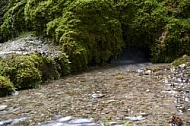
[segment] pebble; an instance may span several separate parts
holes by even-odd
[[[63,122],[70,121],[72,118],[72,116],[65,116],[67,117],[63,117],[57,120],[59,122]]]
[[[156,121],[168,121],[167,118],[172,115],[172,113],[176,114],[176,108],[172,98],[179,93],[175,91],[170,86],[171,79],[174,79],[173,76],[176,76],[176,79],[181,77],[177,76],[178,74],[167,76],[167,71],[157,71],[161,73],[159,78],[153,78],[150,76],[146,76],[144,72],[140,77],[137,69],[142,70],[145,72],[150,69],[144,68],[128,67],[124,68],[123,66],[112,69],[104,71],[98,74],[97,75],[97,71],[88,73],[87,81],[82,83],[81,78],[84,80],[83,74],[77,75],[78,76],[67,77],[73,82],[67,83],[68,79],[57,81],[55,85],[51,84],[43,87],[40,89],[35,90],[36,94],[33,90],[20,92],[19,96],[11,96],[13,100],[6,101],[8,108],[4,108],[4,110],[0,111],[1,116],[0,120],[7,119],[13,119],[5,117],[22,116],[26,116],[31,118],[26,122],[31,122],[31,125],[38,126],[99,126],[102,122],[104,117],[108,119],[108,124],[112,124],[113,126],[122,125],[125,121],[130,122],[131,125],[145,125],[147,124],[152,125],[156,119]],[[4,125],[11,124],[14,120],[5,120],[0,122]],[[120,80],[113,78],[118,75],[121,75],[125,77],[123,80]],[[155,72],[150,72],[153,77],[157,77],[159,75],[155,75]],[[163,82],[165,76],[168,81],[166,85]],[[168,98],[169,94],[166,93],[169,93],[174,96]],[[4,114],[4,111],[9,111],[9,114]],[[175,87],[180,86],[176,81]],[[65,114],[73,116],[61,116]],[[97,122],[91,121],[93,120],[88,118],[92,118]],[[131,69],[127,73],[126,70]],[[18,103],[24,103],[19,105],[17,105]],[[163,77],[163,80],[159,79]],[[47,88],[49,92],[47,94]],[[35,99],[37,95],[38,99]],[[188,113],[190,110],[188,107]],[[81,81],[80,85],[78,82]],[[77,118],[71,117],[76,116]],[[13,110],[15,114],[13,115]],[[186,78],[188,77],[186,74]],[[11,108],[8,106],[12,106]]]
[[[145,118],[141,116],[138,116],[134,117],[125,117],[126,120],[134,121],[138,121],[146,119]]]
[[[99,98],[104,97],[104,94],[92,94],[92,98]]]
[[[190,66],[185,65],[187,64],[182,64],[178,66],[180,67],[174,68],[173,68],[171,72],[165,77],[163,82],[167,85],[169,81],[170,86],[170,90],[168,91],[163,91],[161,92],[169,93],[171,95],[176,95],[173,98],[173,100],[176,105],[175,105],[177,109],[180,113],[181,114],[185,112],[187,112],[186,111],[190,105],[189,87],[190,87],[189,77],[190,73],[186,72],[190,69]],[[182,109],[178,106],[183,106],[184,110],[180,110]]]
[[[7,107],[7,105],[0,105],[0,111],[2,111],[6,109]]]

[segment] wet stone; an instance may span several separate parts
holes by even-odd
[[[0,111],[2,111],[6,109],[7,107],[7,105],[0,105]]]
[[[88,119],[78,118],[79,119],[75,118],[70,117],[72,116],[66,116],[68,117],[63,117],[54,121],[49,122],[49,123],[40,124],[37,126],[96,126],[99,124],[92,122],[92,121]]]

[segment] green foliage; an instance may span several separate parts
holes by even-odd
[[[10,95],[10,94],[15,92],[14,86],[13,85],[11,81],[6,77],[0,76],[0,97],[7,96],[5,95]]]
[[[62,14],[63,8],[67,6],[67,5],[71,3],[69,0],[28,0],[25,7],[24,14],[27,25],[28,25],[39,34],[45,35],[46,25],[49,21],[54,20],[56,18],[60,17]]]
[[[61,53],[60,52],[59,57],[55,58],[55,60],[57,64],[57,69],[61,76],[62,76],[66,75],[70,73],[70,63],[68,57],[65,53]]]
[[[143,1],[137,0],[127,0],[125,1],[121,1],[117,2],[116,6],[120,12],[123,34],[125,40],[128,47],[136,47],[145,48],[145,50],[149,49],[151,52],[151,60],[154,62],[170,62],[179,57],[185,54],[189,54],[190,47],[189,40],[189,23],[190,25],[189,18],[190,10],[186,10],[190,7],[190,3],[186,0],[182,1],[166,0],[168,1],[147,0]]]
[[[13,0],[9,0],[8,9],[6,13],[4,15],[4,21],[2,25],[1,26],[0,30],[0,34],[2,34],[2,40],[0,41],[8,41],[6,40],[11,39],[18,36],[20,32],[23,32],[21,31],[26,30],[26,27],[24,19],[24,9],[26,2],[26,0],[16,0],[18,1]]]
[[[42,78],[43,82],[45,80],[51,80],[58,79],[60,76],[59,72],[57,70],[57,64],[54,59],[48,56],[44,56],[40,57],[42,58],[42,63],[40,69],[42,73]]]
[[[84,69],[88,67],[88,65],[95,64],[102,64],[107,62],[108,60],[116,58],[122,53],[122,50],[125,45],[129,48],[141,48],[145,50],[150,50],[152,62],[170,62],[184,54],[189,54],[190,52],[189,40],[190,14],[190,4],[189,0],[132,0],[72,0],[74,1],[66,0],[9,0],[8,8],[5,14],[3,11],[4,16],[3,25],[1,22],[0,32],[1,36],[0,41],[4,41],[16,36],[26,31],[35,31],[39,35],[46,35],[62,47],[62,51],[67,55],[70,62],[70,72]],[[66,74],[67,70],[60,74]],[[4,5],[6,4],[1,2],[0,4]]]
[[[122,51],[122,47],[125,45],[122,36],[121,24],[120,23],[117,16],[118,14],[116,9],[111,2],[104,0],[96,0],[98,1],[91,0],[89,1],[80,0],[73,2],[68,6],[64,9],[62,17],[57,18],[47,24],[47,34],[52,37],[53,37],[55,41],[62,45],[63,51],[68,55],[71,62],[71,70],[74,71],[85,69],[89,63],[99,64],[107,62],[111,58],[116,58]]]
[[[41,74],[39,70],[35,67],[40,64],[39,63],[29,56],[16,56],[12,59],[7,59],[10,61],[6,61],[6,66],[4,68],[4,72],[5,76],[8,76],[13,83],[15,87],[19,89],[28,88],[34,88],[38,87],[41,83]]]
[[[178,18],[183,18],[187,19],[185,18],[190,17],[190,1],[188,0],[163,0],[163,2],[165,5],[166,7],[167,5],[168,14],[171,16]]]
[[[69,73],[70,67],[68,57],[63,53],[60,54],[55,60],[51,57],[47,56],[44,56],[40,54],[32,53],[34,54],[26,55],[20,55],[12,54],[12,56],[8,57],[5,59],[1,59],[0,66],[0,75],[8,77],[12,81],[14,85],[17,89],[30,88],[34,88],[39,87],[42,81],[57,79],[61,76],[59,75],[64,75]]]
[[[122,24],[123,34],[125,40],[128,47],[134,46],[137,47],[146,47],[144,48],[150,47],[150,46],[153,42],[154,37],[157,36],[162,28],[165,26],[166,22],[167,13],[166,9],[163,5],[163,4],[158,2],[155,0],[146,0],[142,1],[136,0],[127,0],[129,1],[122,2],[118,2],[116,6],[120,12],[120,19]]]
[[[153,61],[158,62],[171,62],[177,58],[180,57],[185,54],[190,55],[190,18],[186,19],[179,19],[171,18],[167,25],[166,25],[164,30],[160,38],[156,41],[155,45],[153,45],[152,49]]]

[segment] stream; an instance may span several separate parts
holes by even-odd
[[[147,62],[144,54],[140,50],[136,53],[125,50],[120,60],[111,62],[113,63],[100,67],[95,67],[77,74],[71,74],[58,80],[46,83],[37,89],[31,89],[19,91],[11,96],[0,98],[0,126],[98,126],[108,124],[108,123],[113,126],[122,126],[124,123],[129,122],[131,126],[155,125],[156,126],[164,125],[179,126],[190,126],[190,67],[183,64],[176,68],[172,68],[170,64],[154,64]],[[36,50],[43,51],[53,56],[57,55],[56,49],[48,46],[41,41],[35,41],[29,37],[24,39],[18,40],[12,45],[8,43],[0,46],[0,55],[5,56],[10,53],[20,53],[22,54],[29,53]],[[20,42],[22,48],[18,47]]]

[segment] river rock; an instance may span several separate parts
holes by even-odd
[[[7,105],[0,105],[0,111],[2,111],[6,109],[7,107]]]
[[[146,119],[145,118],[141,116],[138,116],[134,117],[125,117],[126,120],[134,121],[138,121]]]

